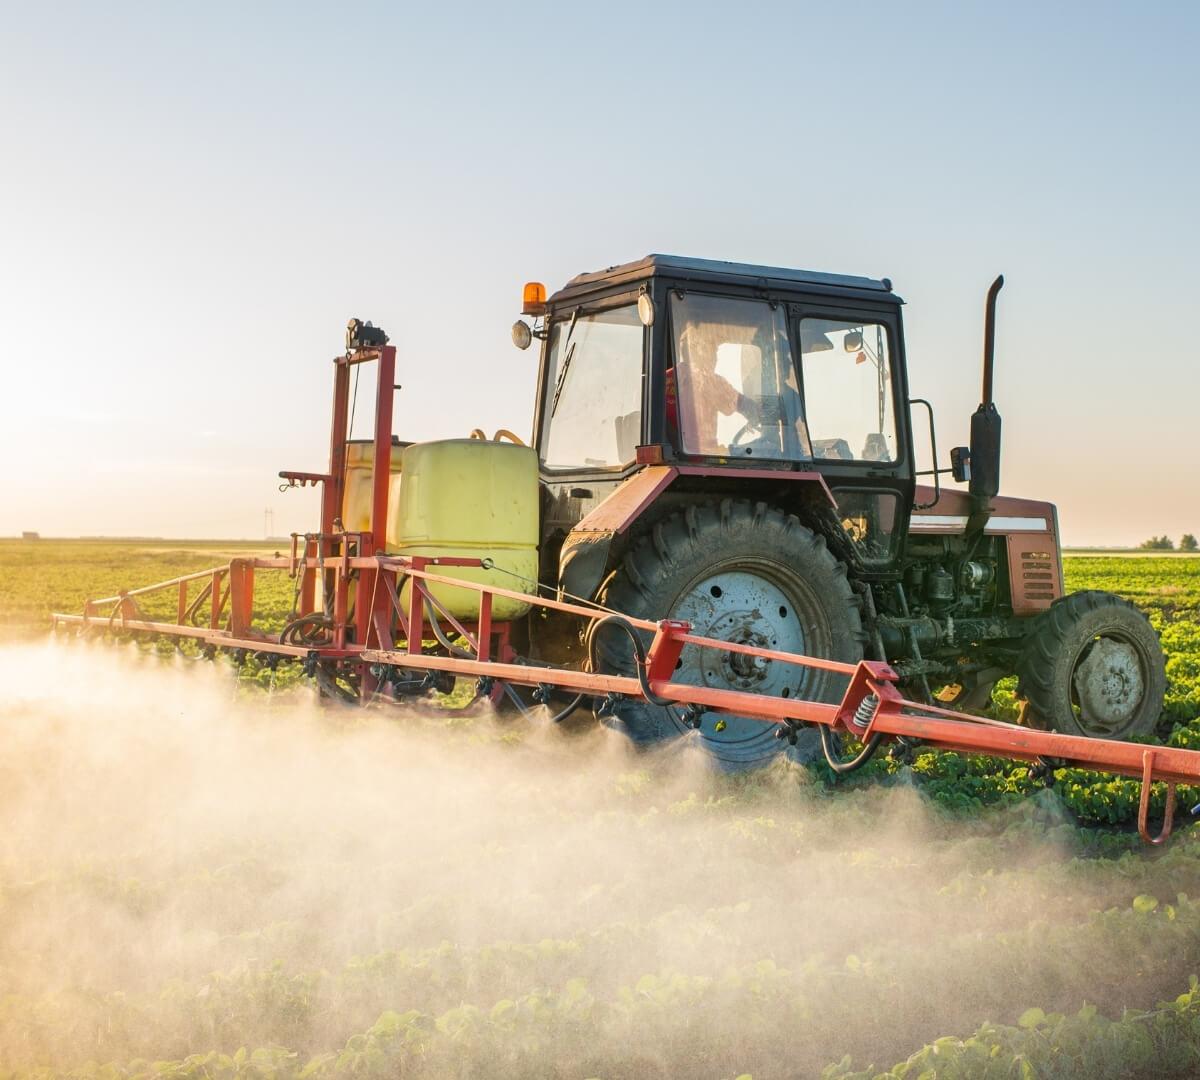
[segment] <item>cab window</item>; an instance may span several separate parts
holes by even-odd
[[[764,302],[677,292],[671,297],[672,356],[667,378],[668,425],[674,424],[684,454],[792,460],[807,460],[811,455],[783,306]]]
[[[551,469],[619,467],[633,460],[641,432],[642,373],[644,328],[633,304],[589,314],[578,314],[551,324],[547,355],[547,375],[540,452],[544,465]]]
[[[890,463],[897,460],[896,433],[892,399],[891,359],[887,328],[879,323],[812,318],[801,318],[799,329],[804,397],[813,455],[818,458]]]

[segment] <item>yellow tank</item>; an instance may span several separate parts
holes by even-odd
[[[493,561],[497,570],[465,567],[429,568],[434,572],[468,581],[525,592],[535,590],[539,531],[537,457],[532,447],[475,439],[457,439],[413,444],[404,450],[402,462],[404,481],[388,531],[390,552],[407,556],[485,558]],[[473,619],[478,616],[479,595],[476,591],[437,584],[430,591],[455,617]],[[504,622],[525,614],[530,605],[497,596],[493,603],[493,619]]]
[[[353,441],[346,444],[346,480],[341,517],[345,530],[351,532],[365,532],[370,530],[371,524],[370,520],[373,482],[373,463],[374,441]],[[401,466],[403,452],[407,444],[392,443],[391,456],[387,521],[391,535],[390,525],[395,521],[401,485]]]

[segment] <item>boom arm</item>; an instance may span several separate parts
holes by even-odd
[[[594,622],[611,617],[606,610],[469,582],[437,571],[442,567],[487,567],[489,560],[346,555],[324,562],[307,551],[289,558],[243,559],[211,572],[215,583],[227,578],[231,585],[223,595],[214,588],[209,627],[193,625],[197,606],[185,604],[188,583],[209,574],[195,575],[87,604],[84,615],[54,615],[56,629],[120,632],[189,639],[230,652],[304,661],[313,674],[322,665],[349,665],[373,673],[361,692],[386,700],[400,700],[407,689],[440,672],[476,678],[479,690],[499,682],[567,691],[593,698],[602,712],[606,701],[628,696],[680,708],[698,729],[708,713],[750,717],[778,727],[777,735],[785,739],[806,724],[847,731],[873,750],[884,741],[915,740],[936,749],[995,755],[1051,767],[1080,767],[1143,779],[1138,830],[1149,843],[1162,843],[1172,830],[1175,784],[1200,784],[1200,752],[1040,731],[906,700],[897,689],[898,676],[887,663],[866,660],[854,665],[692,635],[687,622],[625,619],[630,628],[654,634],[649,650],[638,661],[638,677],[599,674],[591,671],[517,663],[503,646],[493,655],[492,604],[505,596],[544,610],[564,612]],[[359,610],[357,640],[310,645],[260,632],[251,626],[255,569],[314,573],[320,568],[337,575],[339,593],[354,578],[369,600]],[[763,663],[782,663],[848,675],[850,685],[840,705],[678,683],[672,679],[684,646],[748,655]],[[437,584],[473,589],[479,596],[478,619],[465,624],[444,610],[429,586]],[[178,623],[144,619],[135,598],[163,589],[179,589]],[[1151,782],[1167,783],[1167,810],[1159,836],[1151,837],[1147,823]],[[468,644],[442,655],[431,655],[422,644],[429,632],[442,639],[441,620]]]

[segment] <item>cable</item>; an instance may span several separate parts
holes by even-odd
[[[508,575],[527,586],[533,586],[530,594],[536,596],[545,595],[553,599],[561,599],[602,612],[615,615],[622,614],[614,609],[605,606],[591,599],[564,591],[560,595],[559,590],[554,587],[526,577],[496,564],[492,558],[486,556],[481,562],[481,567],[486,570]]]

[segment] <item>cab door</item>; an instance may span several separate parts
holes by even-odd
[[[915,487],[911,433],[908,422],[907,391],[899,311],[894,308],[840,304],[834,299],[791,305],[790,310],[805,417],[814,466],[823,475],[837,501],[839,518],[867,573],[888,574],[904,547]]]

